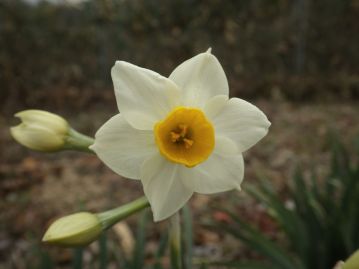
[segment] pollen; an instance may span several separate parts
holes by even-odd
[[[207,119],[205,115],[200,109],[194,108],[178,107],[169,113],[166,118],[156,124],[154,130],[156,143],[161,154],[171,162],[182,164],[188,167],[192,167],[206,160],[213,151],[215,143],[215,135],[212,123]]]

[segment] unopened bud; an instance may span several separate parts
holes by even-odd
[[[69,247],[73,247],[84,246],[89,244],[94,241],[99,237],[102,232],[102,226],[100,221],[96,214],[92,214],[87,212],[82,212],[70,215],[61,218],[52,223],[46,232],[42,240],[44,242],[60,246]]]
[[[358,269],[359,267],[359,250],[358,250],[352,254],[344,263],[340,268],[341,269]]]
[[[338,261],[334,267],[333,269],[342,269],[342,268],[344,264],[344,262],[342,261]]]
[[[65,139],[70,129],[69,125],[65,119],[55,114],[46,111],[38,110],[25,110],[14,115],[23,121],[18,125],[10,129],[11,134],[17,142],[31,149],[39,151],[50,152],[56,151],[62,149],[65,143]]]

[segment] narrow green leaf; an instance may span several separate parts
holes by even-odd
[[[83,248],[75,248],[73,251],[73,269],[82,269],[83,267]]]
[[[108,255],[107,240],[107,236],[106,232],[103,232],[99,239],[99,246],[100,250],[99,261],[99,268],[101,269],[105,269],[107,268],[108,260]]]
[[[290,258],[290,254],[285,251],[275,243],[273,242],[256,230],[249,225],[246,224],[237,217],[229,212],[227,212],[236,222],[240,227],[233,227],[233,225],[228,225],[220,224],[219,227],[229,233],[245,242],[249,246],[269,259],[280,268],[285,269],[290,269],[301,268]]]
[[[245,190],[249,193],[259,201],[265,204],[271,211],[273,216],[279,223],[282,228],[286,233],[290,240],[290,242],[296,242],[293,246],[300,254],[303,259],[307,254],[308,249],[310,242],[308,236],[306,232],[305,225],[302,219],[298,215],[295,211],[289,210],[285,207],[282,201],[267,188],[263,188],[262,191],[257,190],[256,188],[251,186],[247,186]]]
[[[165,231],[167,232],[162,233],[159,243],[159,244],[155,257],[155,262],[153,268],[154,269],[161,269],[162,267],[161,263],[161,259],[164,255],[168,244],[169,237],[168,230]]]
[[[149,217],[148,211],[146,209],[142,214],[140,220],[138,224],[136,239],[136,243],[132,262],[132,269],[142,269],[144,265],[145,253],[145,246],[146,228]]]
[[[50,269],[54,268],[54,265],[52,260],[50,256],[47,252],[43,251],[40,250],[41,261],[40,266],[41,269]]]
[[[215,266],[217,269],[219,266],[229,268],[250,269],[278,269],[278,267],[270,265],[266,263],[262,262],[242,261],[222,261],[218,262],[213,262],[201,263],[207,265],[207,267],[210,267]]]

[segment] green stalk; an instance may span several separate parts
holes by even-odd
[[[68,134],[67,138],[66,136],[66,141],[64,149],[68,149],[82,151],[84,152],[95,153],[88,147],[94,144],[94,139],[90,137],[80,133],[75,130],[71,128],[70,127]]]
[[[175,269],[182,269],[182,265],[181,246],[181,234],[180,217],[178,212],[171,217],[170,218],[169,239],[170,247],[170,251],[172,268]]]
[[[131,202],[117,208],[113,209],[100,213],[96,214],[99,219],[104,230],[108,229],[121,220],[135,213],[140,211],[145,208],[149,206],[149,203],[146,197],[142,197],[140,198],[135,200]]]
[[[182,254],[183,268],[186,269],[192,269],[193,251],[193,228],[191,210],[188,204],[187,204],[183,207],[182,214],[183,219],[182,222],[183,231],[182,234],[182,249],[183,253]]]

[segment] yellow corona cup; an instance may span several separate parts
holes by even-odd
[[[70,129],[69,125],[65,119],[55,114],[46,111],[38,110],[25,110],[14,115],[20,119],[22,123],[10,129],[11,134],[16,141],[24,146],[34,150],[48,152],[56,151],[62,149],[65,143],[65,139]]]
[[[102,232],[102,226],[100,221],[98,217],[94,214],[85,212],[78,213],[63,217],[55,221],[48,229],[43,237],[42,241],[51,244],[67,247],[72,247],[83,246],[89,244],[97,239]]]

